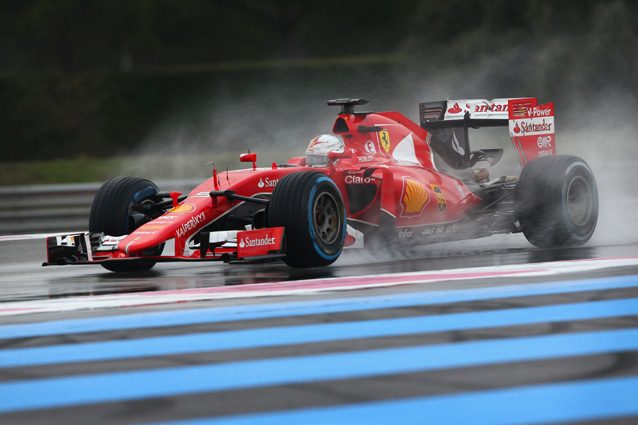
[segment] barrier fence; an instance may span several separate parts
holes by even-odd
[[[70,184],[27,186],[0,187],[0,235],[35,233],[74,231],[87,229],[90,209],[93,198],[102,183],[84,183],[82,184]],[[173,190],[187,193],[201,181],[195,180],[157,181],[160,190]]]

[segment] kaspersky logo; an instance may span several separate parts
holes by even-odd
[[[275,187],[280,179],[272,179],[272,180],[268,177],[264,177],[266,178],[260,178],[258,184],[257,183],[258,188],[271,187]]]
[[[181,238],[185,236],[189,232],[195,229],[199,224],[204,222],[206,218],[205,212],[201,212],[190,219],[185,223],[184,223],[178,228],[176,232],[178,237]]]
[[[268,237],[256,239],[252,239],[247,237],[240,239],[239,246],[242,249],[247,247],[249,248],[253,247],[268,246],[276,244],[276,237]]]

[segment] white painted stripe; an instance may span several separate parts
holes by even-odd
[[[53,233],[31,234],[7,235],[0,235],[0,242],[14,241],[25,240],[29,240],[42,239],[44,244],[44,240],[48,237],[58,236],[62,236],[70,234],[75,234],[84,233],[81,231],[67,231],[60,233]]]
[[[629,258],[591,259],[499,266],[457,269],[427,272],[416,272],[307,280],[244,285],[149,292],[95,296],[89,296],[4,303],[0,304],[0,316],[10,316],[35,313],[80,311],[81,310],[130,307],[178,303],[194,301],[316,294],[336,291],[451,281],[466,280],[477,280],[500,277],[556,276],[569,273],[585,272],[609,268],[632,266],[638,266],[638,256]]]

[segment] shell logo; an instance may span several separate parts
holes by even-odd
[[[182,213],[191,212],[195,210],[195,205],[189,203],[185,203],[177,207],[170,210],[169,212],[174,213]]]
[[[430,196],[425,186],[416,180],[410,177],[403,177],[403,188],[400,201],[402,208],[401,216],[408,217],[419,216],[430,200]]]

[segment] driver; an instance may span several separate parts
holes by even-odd
[[[324,134],[316,137],[311,140],[306,150],[306,166],[326,166],[328,163],[328,153],[331,152],[343,153],[345,148],[345,144],[342,138],[331,134]]]

